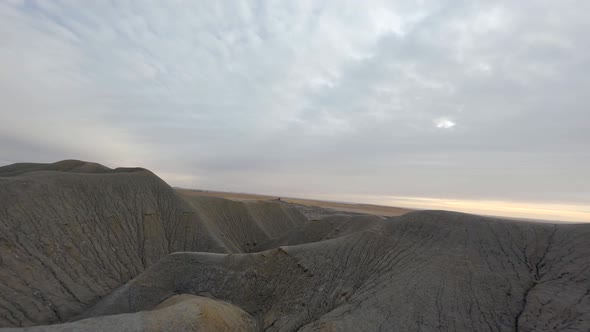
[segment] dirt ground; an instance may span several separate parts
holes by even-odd
[[[368,204],[336,202],[299,198],[281,197],[281,200],[289,203],[326,208],[346,212],[358,213],[385,216],[398,216],[415,210],[404,208]],[[174,188],[183,195],[192,196],[210,196],[219,197],[239,201],[266,200],[275,200],[279,198],[278,196],[242,193],[227,192],[211,191],[194,189]]]

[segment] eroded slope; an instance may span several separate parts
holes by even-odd
[[[213,205],[188,202],[154,174],[144,169],[130,168],[111,170],[103,166],[74,161],[68,161],[49,165],[21,164],[0,168],[0,207],[0,326],[25,326],[66,321],[134,277],[166,255],[175,251],[240,252],[252,250],[252,242],[269,240],[263,236],[282,236],[293,225],[303,222],[304,217],[293,209],[265,204],[236,204],[219,202],[219,213]],[[230,216],[243,216],[245,225],[236,230],[233,218],[219,218],[226,214]],[[278,227],[282,219],[285,227]],[[254,234],[245,237],[239,234]],[[252,231],[247,231],[250,223]]]
[[[275,249],[259,253],[232,255],[201,253],[177,253],[166,258],[89,310],[84,317],[147,310],[172,294],[184,293],[205,295],[233,303],[257,318],[265,331],[314,331],[327,330],[350,331],[557,331],[581,331],[590,329],[590,280],[589,270],[590,246],[586,240],[590,235],[590,225],[551,225],[511,222],[455,213],[426,211],[414,213],[375,225],[367,230],[319,242]]]
[[[0,169],[0,219],[0,326],[28,326],[77,320],[70,323],[35,328],[55,331],[96,330],[104,326],[113,331],[136,331],[166,327],[175,330],[356,331],[588,331],[590,324],[590,224],[540,224],[502,220],[450,212],[424,211],[391,218],[351,215],[335,215],[309,221],[292,205],[275,202],[237,202],[208,197],[184,198],[150,172],[142,169],[106,169],[67,161],[66,166],[23,166]]]

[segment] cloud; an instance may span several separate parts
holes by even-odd
[[[457,124],[452,121],[447,119],[441,118],[442,119],[437,119],[435,122],[435,126],[440,129],[450,129],[452,128]]]
[[[73,157],[99,161],[110,165],[135,164],[155,169],[176,185],[197,183],[204,188],[313,194],[338,192],[465,199],[590,202],[590,155],[588,151],[590,115],[585,102],[590,91],[590,82],[583,70],[589,66],[590,43],[585,40],[590,4],[578,3],[458,1],[301,1],[284,3],[216,1],[198,4],[184,1],[128,1],[80,3],[65,1],[3,1],[0,5],[0,147],[5,161],[48,161]]]

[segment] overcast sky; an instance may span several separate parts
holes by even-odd
[[[108,166],[137,165],[151,169],[174,186],[388,203],[412,200],[416,202],[509,202],[536,207],[558,206],[590,221],[590,1],[212,1],[1,1],[0,6],[0,165],[21,161],[54,161],[73,158],[100,162]]]

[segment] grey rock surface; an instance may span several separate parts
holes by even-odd
[[[297,206],[276,202],[237,202],[207,197],[183,198],[149,171],[139,169],[125,172],[101,169],[100,173],[89,173],[39,170],[16,173],[13,166],[9,177],[0,178],[0,326],[13,327],[58,323],[66,324],[37,327],[30,331],[96,330],[96,326],[106,326],[113,331],[132,331],[149,326],[169,326],[174,330],[231,330],[300,331],[590,331],[590,224],[551,224],[504,220],[444,211],[421,211],[391,218],[327,213],[318,220],[306,219]],[[211,307],[216,314],[219,318],[201,317]]]

